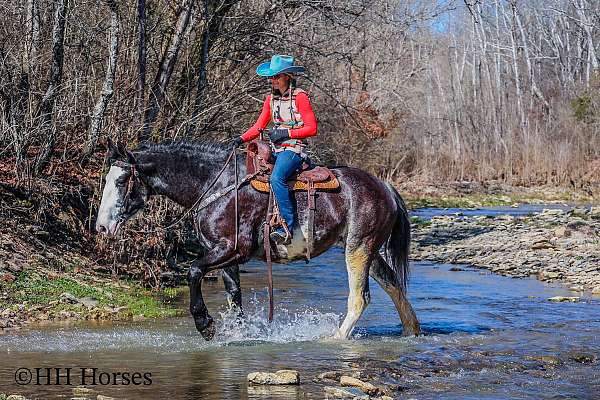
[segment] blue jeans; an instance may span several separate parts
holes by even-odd
[[[280,214],[285,221],[290,231],[293,231],[295,222],[293,205],[289,188],[287,184],[287,179],[296,171],[301,167],[303,161],[300,155],[290,150],[285,150],[278,153],[272,153],[275,160],[274,168],[270,178],[270,183],[279,208]]]

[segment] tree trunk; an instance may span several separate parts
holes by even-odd
[[[138,24],[138,41],[137,82],[137,97],[136,101],[139,115],[143,115],[146,79],[146,0],[138,0],[137,8]]]
[[[516,3],[512,4],[514,16],[521,36],[525,59],[529,76],[532,93],[543,103],[545,112],[548,113],[550,109],[550,105],[541,91],[538,87],[536,83],[533,66],[532,66],[530,54],[527,37],[524,30],[520,17],[516,8]]]
[[[164,53],[151,89],[148,100],[148,104],[145,110],[144,123],[141,131],[137,137],[140,142],[149,140],[153,125],[164,103],[166,96],[166,90],[178,56],[179,51],[189,23],[192,9],[194,4],[194,0],[183,0],[180,12],[170,39],[169,45]]]
[[[87,143],[84,152],[83,158],[86,159],[92,155],[95,150],[99,137],[105,112],[114,91],[114,84],[118,58],[119,46],[118,33],[119,35],[119,22],[118,9],[116,0],[105,0],[110,11],[111,17],[109,36],[109,41],[110,45],[108,57],[107,68],[101,94],[95,106],[91,120]]]
[[[31,135],[30,130],[26,128],[25,121],[26,109],[30,92],[31,77],[36,74],[35,61],[37,55],[39,44],[40,29],[39,12],[39,6],[37,0],[28,0],[27,4],[25,24],[26,28],[26,32],[24,39],[23,61],[21,67],[19,82],[17,86],[15,94],[10,102],[10,130],[13,136],[13,146],[15,153],[15,175],[19,181],[27,176],[26,157]]]
[[[53,113],[55,102],[62,79],[63,72],[64,50],[64,36],[66,21],[66,17],[68,10],[68,0],[55,0],[55,6],[56,8],[52,33],[52,57],[50,75],[46,91],[42,99],[40,107],[41,125],[41,134],[47,136],[41,139],[44,144],[37,158],[34,168],[34,173],[39,174],[43,168],[48,162],[53,151],[56,139],[56,129],[52,123]]]
[[[197,62],[198,68],[197,90],[195,99],[194,108],[190,124],[188,128],[188,134],[196,130],[198,117],[203,109],[207,86],[207,67],[210,50],[218,34],[219,28],[224,18],[237,0],[229,0],[219,1],[219,4],[214,11],[211,11],[211,0],[203,0],[204,12],[204,24],[201,37],[202,49]]]

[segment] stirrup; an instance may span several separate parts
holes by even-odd
[[[277,244],[286,245],[291,243],[291,235],[288,234],[284,231],[283,233],[278,230],[272,231],[269,236],[271,240],[272,240]]]

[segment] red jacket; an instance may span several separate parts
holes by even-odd
[[[290,129],[290,138],[295,139],[301,139],[315,136],[317,132],[317,121],[308,97],[306,93],[300,92],[295,97],[296,108],[301,115],[303,123],[301,127]],[[271,109],[270,105],[271,95],[268,95],[263,104],[262,111],[256,123],[241,136],[242,139],[245,143],[258,137],[261,130],[265,129],[271,121]]]

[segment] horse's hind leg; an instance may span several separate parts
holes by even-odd
[[[381,255],[377,253],[370,267],[370,274],[391,298],[397,310],[403,325],[403,335],[420,335],[420,324],[412,307],[406,296],[405,290],[400,288],[395,277],[395,273]]]
[[[346,252],[345,256],[348,275],[349,287],[348,307],[346,316],[335,337],[341,339],[348,338],[352,331],[357,321],[370,301],[369,283],[368,279],[369,273],[369,267],[374,253],[365,245],[361,245],[354,249],[346,248]]]
[[[239,266],[235,265],[230,267],[224,268],[222,272],[222,277],[226,290],[228,294],[228,301],[235,306],[238,311],[239,316],[243,316],[242,303],[242,295],[240,283],[239,270]]]

